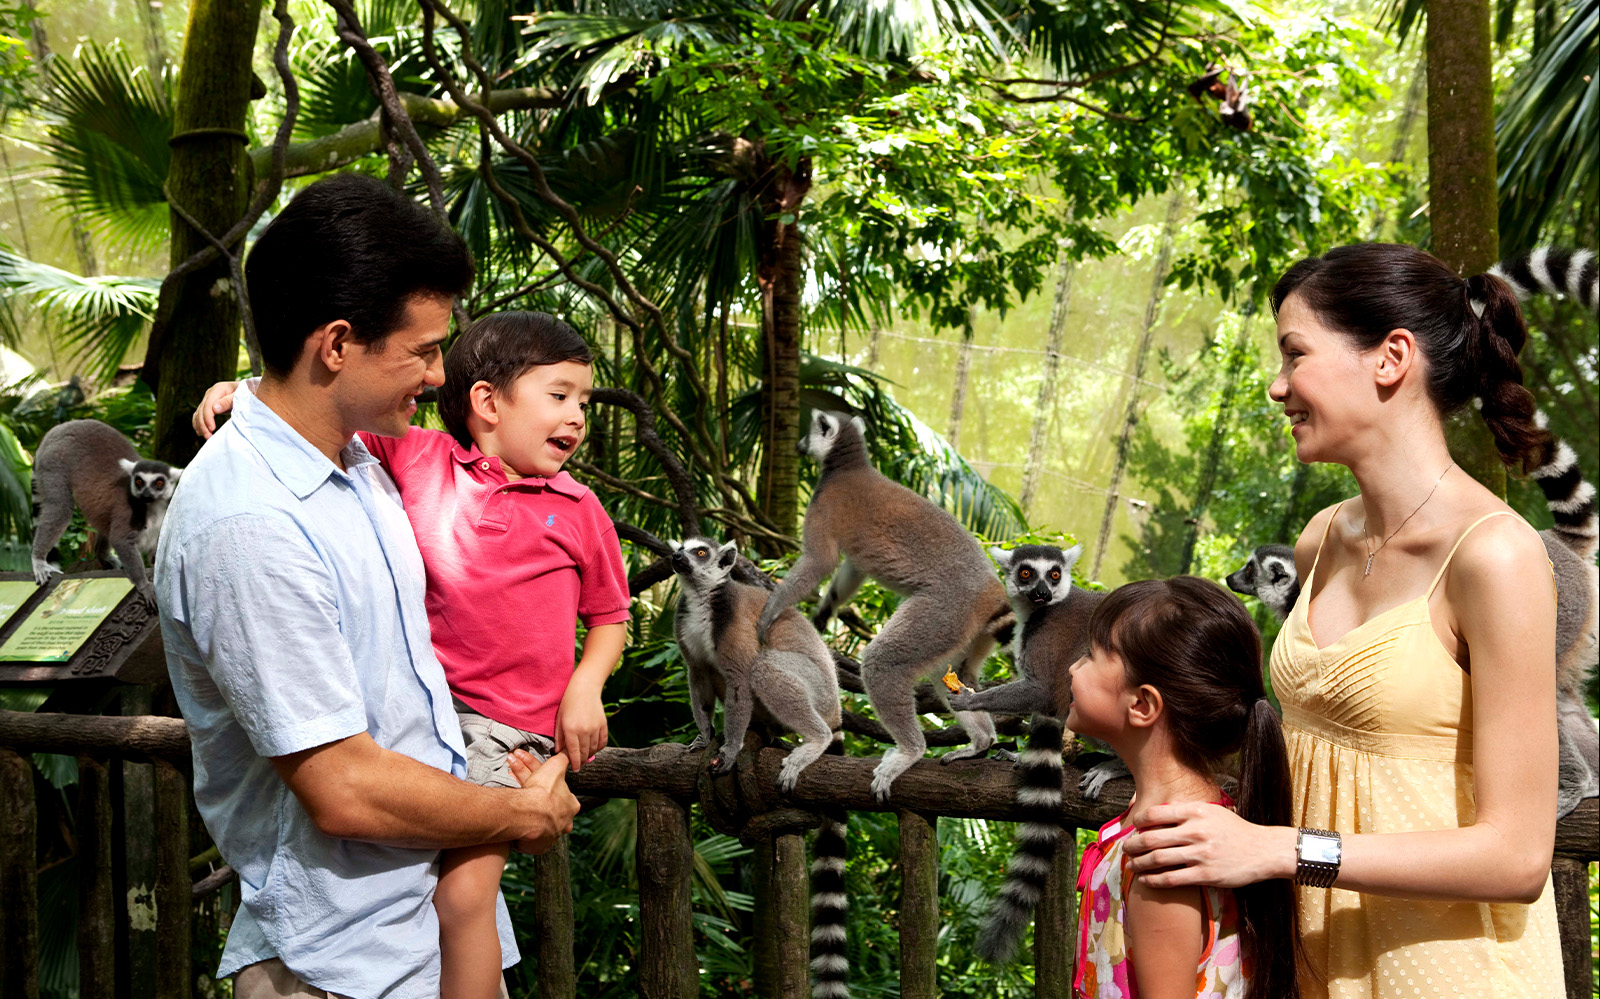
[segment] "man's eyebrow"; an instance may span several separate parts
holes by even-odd
[[[419,349],[420,352],[428,352],[443,345],[448,339],[448,335],[442,335],[435,339],[424,342]]]

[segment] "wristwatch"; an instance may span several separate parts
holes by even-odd
[[[1337,877],[1342,859],[1342,845],[1339,832],[1333,831],[1300,828],[1296,849],[1297,863],[1294,882],[1299,885],[1324,888],[1332,885]]]

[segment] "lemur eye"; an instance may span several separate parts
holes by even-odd
[[[1031,569],[1023,568],[1018,573],[1020,579],[1025,580],[1031,579],[1033,574]]]
[[[1061,574],[1059,569],[1053,569],[1050,573],[1050,579],[1053,581],[1059,581]]]
[[[704,558],[708,556],[710,550],[703,548],[695,549],[695,556],[699,558]]]
[[[159,490],[164,489],[165,483],[164,479],[159,478],[154,481],[152,485],[154,489]]]

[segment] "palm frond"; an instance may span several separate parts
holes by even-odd
[[[1568,17],[1544,49],[1534,55],[1498,115],[1496,126],[1497,159],[1499,166],[1501,256],[1530,251],[1539,242],[1541,229],[1563,210],[1578,202],[1585,190],[1593,194],[1600,158],[1595,137],[1600,130],[1600,82],[1594,69],[1600,62],[1600,0],[1573,0],[1567,6]]]
[[[872,60],[911,59],[930,41],[942,35],[952,37],[967,35],[981,38],[993,58],[1003,58],[1021,39],[1003,13],[987,0],[907,0],[890,4],[851,0],[782,0],[774,6],[775,17],[792,21],[813,16],[831,24],[839,41],[851,52]]]
[[[81,48],[77,64],[59,59],[53,62],[49,87],[38,110],[45,124],[43,147],[52,160],[56,182],[66,203],[90,226],[113,241],[144,250],[153,249],[168,237],[169,217],[163,188],[170,161],[169,137],[174,133],[170,79],[155,79],[143,66],[136,66],[120,44],[104,47],[91,43]]]
[[[12,429],[0,421],[0,536],[21,540],[29,538],[32,532],[31,463]]]
[[[117,276],[86,277],[27,259],[0,243],[0,295],[8,299],[26,298],[53,328],[50,332],[76,356],[93,362],[96,376],[108,382],[154,314],[160,282],[152,278]]]

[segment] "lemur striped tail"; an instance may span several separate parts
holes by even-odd
[[[1018,826],[1016,848],[1009,866],[1006,879],[995,899],[977,941],[978,954],[992,962],[1006,962],[1015,954],[1044,889],[1061,836],[1060,815],[1062,777],[1063,723],[1058,718],[1036,715],[1032,719],[1028,743],[1019,763],[1016,799],[1025,819]]]
[[[845,868],[847,854],[846,829],[846,812],[842,810],[826,810],[814,841],[811,874],[812,901],[811,962],[813,999],[848,999],[850,992],[848,982],[849,964],[846,945],[846,919],[847,903]],[[828,752],[837,755],[843,754],[842,734],[836,733]]]
[[[1572,296],[1592,312],[1600,308],[1600,269],[1596,269],[1596,255],[1588,250],[1571,251],[1542,247],[1526,255],[1505,260],[1490,268],[1489,273],[1501,278],[1508,283],[1519,298],[1525,299],[1537,292]]]
[[[1565,441],[1552,441],[1543,463],[1532,474],[1543,492],[1554,519],[1553,532],[1581,558],[1588,559],[1595,550],[1600,529],[1596,511],[1596,491],[1593,484],[1583,479],[1575,452]],[[1539,426],[1544,427],[1547,421],[1542,411],[1535,416]]]

